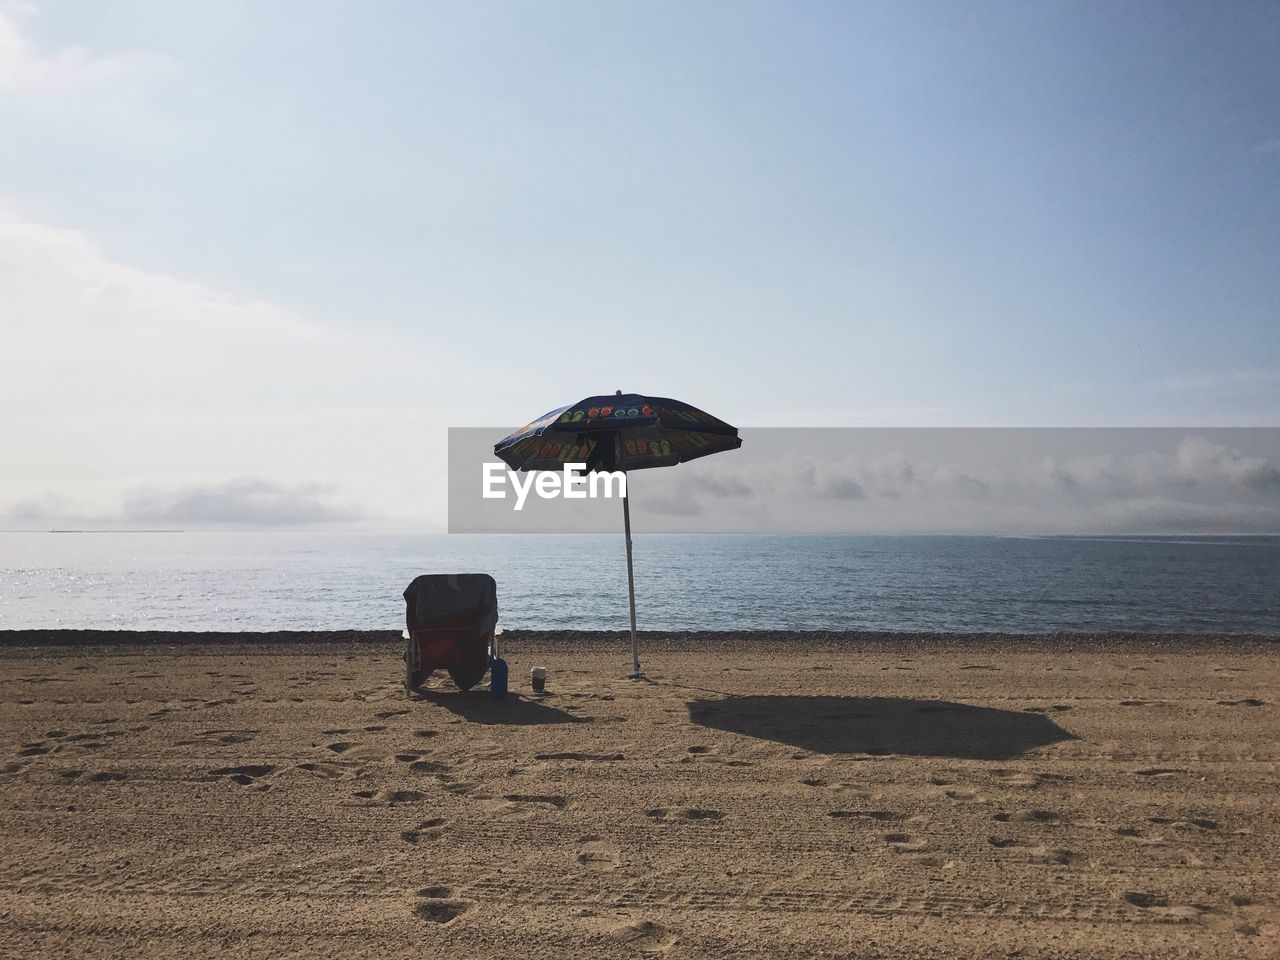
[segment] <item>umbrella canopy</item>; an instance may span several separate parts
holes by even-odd
[[[742,446],[736,428],[689,404],[667,398],[620,393],[593,397],[550,411],[494,445],[495,453],[512,468],[522,470],[560,470],[565,463],[586,463],[589,470],[602,469],[628,471],[672,465]]]
[[[584,463],[587,470],[629,471],[674,465],[722,451],[738,449],[742,443],[736,428],[697,408],[678,400],[617,392],[613,395],[595,396],[548,412],[496,444],[494,453],[514,470],[561,470],[566,463]],[[624,490],[623,509],[630,608],[632,678],[642,678],[638,654],[629,500]]]

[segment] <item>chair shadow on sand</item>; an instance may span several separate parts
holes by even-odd
[[[565,711],[511,692],[503,701],[493,701],[486,690],[475,690],[464,692],[455,690],[441,691],[425,689],[418,694],[420,699],[447,709],[471,723],[495,725],[520,725],[565,724],[587,722],[585,718],[577,717]]]
[[[1010,760],[1034,748],[1077,738],[1042,714],[991,708],[938,700],[894,698],[822,696],[734,696],[719,700],[699,700],[688,703],[690,719],[701,726],[788,744],[817,754],[855,753],[983,760]]]

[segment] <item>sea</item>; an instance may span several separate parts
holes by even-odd
[[[1113,631],[1280,634],[1280,537],[1183,537],[787,536],[743,535],[637,535],[634,544],[638,626],[651,631],[756,629],[999,632]],[[622,535],[414,535],[289,532],[0,533],[0,629],[63,628],[232,631],[398,629],[403,625],[403,589],[418,573],[487,571],[497,579],[501,623],[507,629],[626,629],[628,618],[625,550]]]

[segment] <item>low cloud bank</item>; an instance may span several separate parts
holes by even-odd
[[[322,484],[304,484],[288,487],[257,479],[233,479],[217,485],[203,485],[168,491],[139,491],[126,498],[122,515],[127,523],[170,524],[280,526],[351,521],[362,517],[358,511],[329,502],[333,489]]]
[[[65,501],[53,496],[16,501],[3,514],[11,521],[22,525],[58,523],[97,528],[118,526],[131,527],[294,527],[304,525],[342,523],[364,519],[364,512],[338,500],[334,487],[316,483],[286,485],[259,478],[238,478],[219,483],[199,484],[167,489],[153,488],[138,489],[127,494],[119,511],[94,513],[77,510]]]
[[[866,456],[846,455],[828,461],[808,454],[767,461],[735,462],[733,457],[710,458],[673,471],[648,471],[637,491],[648,511],[673,519],[703,518],[722,528],[735,514],[767,529],[896,530],[915,532],[1206,532],[1280,534],[1280,469],[1268,457],[1249,454],[1199,436],[1186,436],[1171,453],[1153,452],[1062,457],[1030,457],[999,465],[945,461],[897,451]]]

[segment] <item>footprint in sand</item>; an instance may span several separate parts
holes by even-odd
[[[1000,838],[993,836],[989,836],[987,842],[993,847],[1000,849],[1004,849],[1021,845],[1020,841],[1014,838]]]
[[[266,764],[257,764],[220,768],[209,771],[210,776],[215,777],[225,776],[234,782],[243,786],[253,785],[259,779],[267,776],[277,769],[274,765]]]
[[[662,925],[650,920],[640,920],[615,927],[609,930],[610,937],[632,949],[645,953],[663,953],[669,951],[678,939]]]
[[[1161,779],[1166,779],[1175,777],[1183,771],[1170,768],[1147,768],[1135,771],[1137,776]]]
[[[446,821],[444,818],[432,818],[421,822],[414,829],[402,831],[400,835],[401,839],[412,844],[416,844],[425,839],[427,840],[436,839],[443,835]],[[441,896],[448,896],[448,893]]]
[[[724,812],[712,809],[681,807],[675,808],[656,808],[646,811],[646,815],[651,818],[663,821],[717,821],[722,819],[726,816]]]
[[[178,741],[178,745],[182,746],[205,745],[209,746],[242,744],[252,742],[260,731],[255,729],[245,730],[220,730],[212,730],[200,731],[194,738]]]
[[[449,925],[470,908],[470,904],[458,901],[432,899],[424,901],[415,905],[412,912],[418,918],[428,922],[443,925]]]
[[[573,752],[536,754],[535,759],[541,761],[568,760],[574,761],[601,762],[621,761],[625,759],[624,755],[620,753],[608,754],[593,754]]]
[[[410,711],[406,709],[400,709],[402,710],[384,711],[373,714],[375,720],[384,720],[408,714]]]
[[[1063,849],[1053,849],[1042,846],[1036,846],[1029,851],[1032,862],[1061,865],[1071,864],[1076,855],[1071,851]]]
[[[128,779],[127,773],[120,771],[101,771],[91,775],[89,779],[94,782],[113,782],[124,781]]]
[[[414,731],[413,735],[418,738],[423,738],[423,739],[435,737],[439,735],[439,731],[426,729]]]
[[[615,870],[619,864],[620,860],[619,850],[617,846],[596,836],[587,836],[580,839],[581,844],[576,855],[577,862],[588,869],[600,872],[609,872]]]
[[[1168,906],[1168,898],[1162,894],[1143,891],[1127,891],[1122,895],[1123,900],[1133,906],[1145,909]]]
[[[1217,701],[1217,705],[1232,706],[1239,706],[1260,707],[1265,705],[1265,701],[1254,698],[1246,698],[1235,700],[1221,700]]]
[[[1134,827],[1123,827],[1116,830],[1117,835],[1124,837],[1135,845],[1154,847],[1163,847],[1167,845],[1166,836],[1159,834],[1149,834],[1140,828]]]
[[[889,847],[897,853],[908,854],[922,853],[928,849],[928,843],[925,839],[916,837],[911,834],[899,832],[885,833],[882,838]]]
[[[411,803],[421,801],[426,798],[422,793],[410,790],[398,790],[384,789],[373,794],[373,798],[389,804]]]
[[[349,750],[357,744],[347,741],[338,741],[327,745],[327,749],[336,753],[343,753]]]

